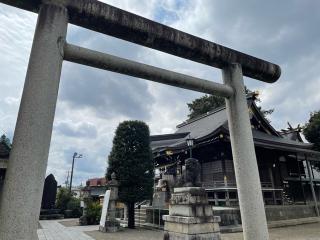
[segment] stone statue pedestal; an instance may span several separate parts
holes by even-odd
[[[164,240],[189,240],[193,239],[202,240],[221,240],[219,224],[221,218],[217,216],[213,216],[213,212],[212,208],[208,203],[207,195],[203,187],[181,187],[179,188],[175,188],[170,200],[169,211],[169,215],[162,216],[165,222],[164,229]]]

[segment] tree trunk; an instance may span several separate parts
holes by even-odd
[[[134,229],[135,227],[135,212],[134,203],[127,203],[128,209],[128,228]]]

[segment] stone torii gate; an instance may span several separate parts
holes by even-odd
[[[243,75],[249,77],[269,83],[275,82],[280,76],[280,67],[268,62],[222,46],[177,30],[95,0],[0,0],[3,3],[26,10],[38,13],[38,19],[17,121],[14,136],[1,202],[0,215],[0,239],[5,240],[26,240],[37,239],[36,232],[43,186],[47,162],[62,65],[63,60],[120,73],[182,88],[225,97],[226,101],[235,171],[243,228],[244,239],[248,240],[269,239],[263,200],[244,88]],[[117,57],[66,43],[66,36],[68,23],[76,25],[187,59],[221,69],[224,85]]]

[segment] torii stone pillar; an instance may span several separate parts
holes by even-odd
[[[230,135],[233,159],[238,192],[244,239],[268,240],[269,238],[263,199],[258,168],[257,163],[252,133],[248,111],[248,107],[245,95],[245,90],[241,64],[231,64],[222,70],[224,83],[232,87],[235,93],[232,97],[226,99],[226,106],[228,117],[228,124],[230,131]]]
[[[1,240],[30,240],[38,239],[36,231],[38,222],[49,149],[59,85],[63,56],[63,47],[67,30],[68,15],[66,7],[58,5],[58,1],[45,0],[40,9],[24,87],[17,121],[14,135],[12,151],[11,152],[3,190],[0,212],[0,236]]]

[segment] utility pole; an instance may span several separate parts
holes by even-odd
[[[71,171],[71,175],[69,188],[69,192],[71,195],[72,182],[73,178],[73,174],[74,164],[75,158],[82,158],[83,156],[82,154],[78,154],[76,151],[73,155],[72,167]]]
[[[65,181],[66,187],[67,188],[68,188],[69,182],[69,175],[70,171],[67,171],[67,180]]]

